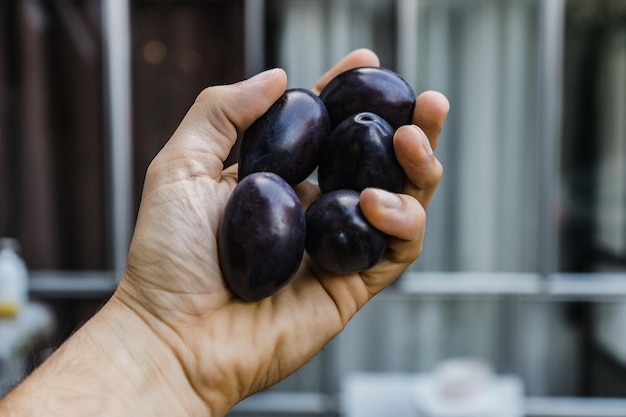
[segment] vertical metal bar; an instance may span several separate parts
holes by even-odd
[[[418,73],[417,69],[418,63],[418,14],[419,0],[396,0],[397,29],[396,62],[397,70],[407,81],[411,85],[415,87],[418,82]]]
[[[260,72],[265,69],[265,0],[246,0],[244,5],[245,23],[245,58],[245,76],[250,77]]]
[[[562,120],[563,63],[564,45],[565,17],[565,0],[552,0],[548,1],[540,1],[540,39],[541,43],[538,115],[540,134],[540,142],[538,159],[540,172],[539,179],[539,194],[538,251],[539,272],[546,276],[557,271],[559,252],[558,224],[556,219],[558,206],[561,198],[560,193],[561,172],[560,167]]]
[[[109,219],[110,225],[109,248],[112,267],[118,277],[124,269],[132,230],[133,195],[132,190],[132,150],[131,105],[130,14],[129,0],[102,0],[102,9],[104,40],[104,89],[107,133],[109,181]]]

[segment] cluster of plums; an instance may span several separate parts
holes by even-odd
[[[226,284],[234,294],[247,301],[256,301],[273,294],[294,276],[302,260],[305,249],[312,261],[330,272],[344,274],[369,269],[381,260],[387,246],[387,236],[370,225],[360,210],[358,193],[367,187],[375,187],[398,193],[403,187],[405,175],[395,156],[392,138],[397,127],[410,123],[415,105],[415,94],[406,81],[393,71],[376,67],[360,67],[343,72],[330,81],[318,96],[306,89],[289,89],[258,119],[244,132],[240,150],[238,172],[239,181],[228,201],[218,229],[218,249],[220,265]],[[292,187],[309,177],[316,170],[321,194],[305,211]]]

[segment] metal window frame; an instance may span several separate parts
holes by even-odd
[[[108,244],[111,265],[117,280],[124,269],[132,231],[132,207],[133,201],[132,182],[132,104],[131,89],[132,79],[130,49],[131,49],[130,8],[129,0],[102,0],[102,13],[104,36],[104,66],[105,126],[109,127],[106,135],[108,154],[109,199],[108,218],[111,225]]]
[[[560,162],[562,129],[563,85],[564,81],[563,68],[566,0],[552,0],[550,1],[540,1],[540,66],[539,70],[540,80],[537,110],[540,132],[540,140],[541,144],[537,158],[540,162],[539,167],[540,172],[539,197],[538,241],[537,245],[539,265],[539,272],[547,276],[558,271],[559,243],[559,232],[557,224],[551,217],[556,213],[560,198],[561,170]]]

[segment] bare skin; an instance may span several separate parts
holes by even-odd
[[[370,188],[361,193],[361,207],[369,222],[392,238],[383,261],[371,270],[340,277],[319,269],[306,256],[294,280],[274,295],[253,304],[237,299],[224,285],[218,263],[216,237],[218,223],[225,204],[236,183],[236,165],[223,171],[223,162],[240,134],[286,90],[286,73],[277,68],[236,84],[206,88],[197,98],[182,123],[148,168],[139,212],[123,279],[109,302],[18,387],[0,402],[0,416],[125,416],[223,416],[242,399],[272,385],[296,371],[339,333],[364,304],[398,277],[421,254],[425,227],[425,210],[441,178],[442,168],[433,153],[450,105],[443,95],[430,91],[419,95],[412,125],[403,126],[395,133],[394,148],[408,178],[402,194],[394,194]],[[333,76],[351,67],[380,64],[374,52],[364,49],[353,51],[321,78],[312,90],[318,93]],[[310,183],[296,187],[306,206],[320,191]]]

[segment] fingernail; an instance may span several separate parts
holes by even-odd
[[[401,201],[398,195],[381,189],[373,189],[378,199],[379,204],[388,209],[398,209],[401,205]]]
[[[246,82],[250,83],[261,82],[273,77],[277,72],[280,69],[276,68],[266,70],[246,80]]]

